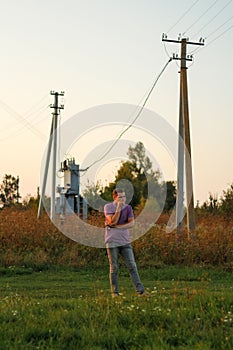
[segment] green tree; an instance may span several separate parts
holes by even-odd
[[[23,198],[22,205],[25,208],[38,208],[40,199],[39,187],[37,187],[37,193],[36,197],[31,195],[32,194],[29,194],[25,197]]]
[[[227,218],[229,218],[233,216],[233,184],[231,184],[231,186],[225,191],[223,191],[223,195],[220,200],[220,204],[219,205],[221,213]]]
[[[3,206],[10,206],[15,204],[19,202],[19,200],[21,197],[19,194],[19,177],[15,178],[14,176],[6,174],[3,179],[2,183],[0,186],[0,199]]]
[[[168,212],[172,210],[175,205],[176,201],[176,187],[174,181],[167,181],[164,185],[166,193],[166,199],[163,210],[166,212]]]
[[[159,170],[153,170],[152,163],[148,156],[146,155],[146,151],[144,146],[142,142],[138,142],[134,147],[130,146],[127,154],[130,159],[122,163],[116,175],[114,182],[112,183],[104,189],[103,196],[106,200],[110,197],[112,191],[116,186],[119,182],[120,184],[123,179],[128,181],[132,184],[133,192],[133,196],[131,202],[132,208],[139,207],[144,205],[148,198],[151,202],[152,197],[156,202],[156,206],[162,209],[165,201],[166,195],[165,191],[166,187],[165,183],[161,181],[161,174]],[[170,183],[169,185],[169,199],[170,203],[175,200],[175,190],[171,200],[172,193]],[[131,194],[131,189],[123,186],[126,192],[126,196],[129,198]]]
[[[95,184],[91,183],[88,182],[84,191],[83,190],[83,195],[87,201],[88,205],[88,210],[91,211],[99,210],[103,210],[104,202],[102,198],[101,197],[103,189],[99,181]]]
[[[211,214],[217,214],[219,212],[219,208],[220,208],[218,199],[217,195],[214,195],[210,193],[209,195],[209,199],[203,203],[202,207],[201,208],[202,211],[207,212]]]
[[[113,190],[117,185],[125,189],[127,199],[132,198],[131,203],[133,207],[137,206],[140,202],[141,196],[141,189],[139,192],[138,179],[135,170],[131,162],[129,161],[125,161],[127,162],[123,162],[118,170],[114,181],[104,188],[103,193],[102,195],[105,200],[110,201],[112,200],[112,192]],[[132,196],[133,193],[133,198]]]
[[[231,219],[233,215],[233,184],[231,184],[229,188],[226,189],[228,190],[224,190],[222,196],[218,197],[218,195],[209,194],[209,199],[203,203],[203,205],[199,208],[199,212],[203,214],[214,214],[223,215],[225,219]]]
[[[117,186],[123,188],[125,191],[128,199],[133,208],[142,208],[147,200],[149,201],[150,205],[155,207],[157,211],[163,209],[168,212],[174,206],[176,198],[175,199],[176,191],[175,184],[171,181],[167,182],[161,181],[161,174],[159,170],[153,170],[152,163],[148,156],[147,157],[145,148],[142,142],[138,142],[134,147],[130,146],[127,153],[129,160],[122,162],[113,182],[103,188],[97,182],[97,185],[92,185],[88,184],[83,194],[89,203],[95,203],[95,208],[102,207],[104,203],[102,199],[108,202],[112,200],[112,191]]]
[[[151,176],[154,172],[153,173],[152,163],[148,156],[146,156],[146,151],[144,146],[142,142],[140,141],[134,146],[136,147],[129,146],[129,150],[128,150],[127,154],[129,157],[129,161],[131,162],[132,168],[136,175],[137,176],[141,174],[151,174]]]

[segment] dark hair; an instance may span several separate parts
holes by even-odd
[[[115,196],[116,196],[120,193],[126,192],[122,189],[115,188],[117,189],[114,189],[112,193],[114,197]]]

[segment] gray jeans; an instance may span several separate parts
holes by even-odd
[[[121,255],[129,271],[131,278],[132,281],[137,292],[140,293],[144,292],[144,287],[141,283],[136,264],[133,251],[131,244],[125,244],[127,245],[110,248],[107,248],[107,252],[109,261],[110,269],[110,281],[111,289],[112,293],[118,294],[119,292],[118,281],[118,259],[119,255]]]

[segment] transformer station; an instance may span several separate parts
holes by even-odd
[[[61,219],[64,219],[67,214],[75,213],[83,219],[86,220],[87,218],[87,200],[80,195],[80,174],[79,165],[74,163],[76,159],[72,158],[66,160],[61,163],[61,167],[60,171],[64,173],[64,187],[57,186],[57,192],[60,196],[56,199],[56,212],[61,215]]]

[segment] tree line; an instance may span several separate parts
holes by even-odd
[[[130,203],[133,209],[142,209],[148,199],[151,202],[156,210],[163,210],[168,213],[174,206],[176,201],[176,187],[174,181],[163,181],[161,172],[158,169],[154,170],[153,167],[152,162],[146,154],[145,148],[142,142],[138,142],[135,147],[129,146],[127,154],[129,160],[122,162],[115,176],[114,181],[103,187],[99,181],[97,184],[87,184],[86,188],[83,192],[84,196],[87,200],[87,202],[91,204],[90,207],[103,210],[104,201],[112,201],[112,190],[118,186],[123,187],[126,193],[126,197],[131,199]]]
[[[142,142],[138,142],[135,147],[129,146],[127,154],[128,160],[122,162],[115,176],[114,181],[105,186],[98,182],[95,184],[87,184],[83,194],[89,204],[89,211],[103,209],[104,201],[112,201],[112,190],[119,184],[125,191],[127,197],[131,199],[130,203],[134,209],[142,209],[146,201],[151,201],[153,208],[159,211],[168,212],[173,208],[176,202],[176,183],[173,181],[163,181],[161,172],[158,169],[154,170],[151,159],[146,155],[146,151]],[[0,208],[18,205],[19,206],[34,206],[38,205],[39,199],[39,187],[37,190],[37,197],[28,196],[21,201],[22,198],[19,192],[19,178],[12,175],[6,174],[3,178],[0,188]],[[233,183],[229,188],[225,190],[220,198],[211,194],[208,199],[201,206],[197,205],[196,212],[203,214],[215,214],[222,215],[226,218],[231,218],[233,215]]]
[[[15,177],[11,175],[6,174],[3,178],[3,180],[0,186],[0,205],[1,207],[10,206],[17,204],[18,204],[21,197],[19,193],[19,176]]]

